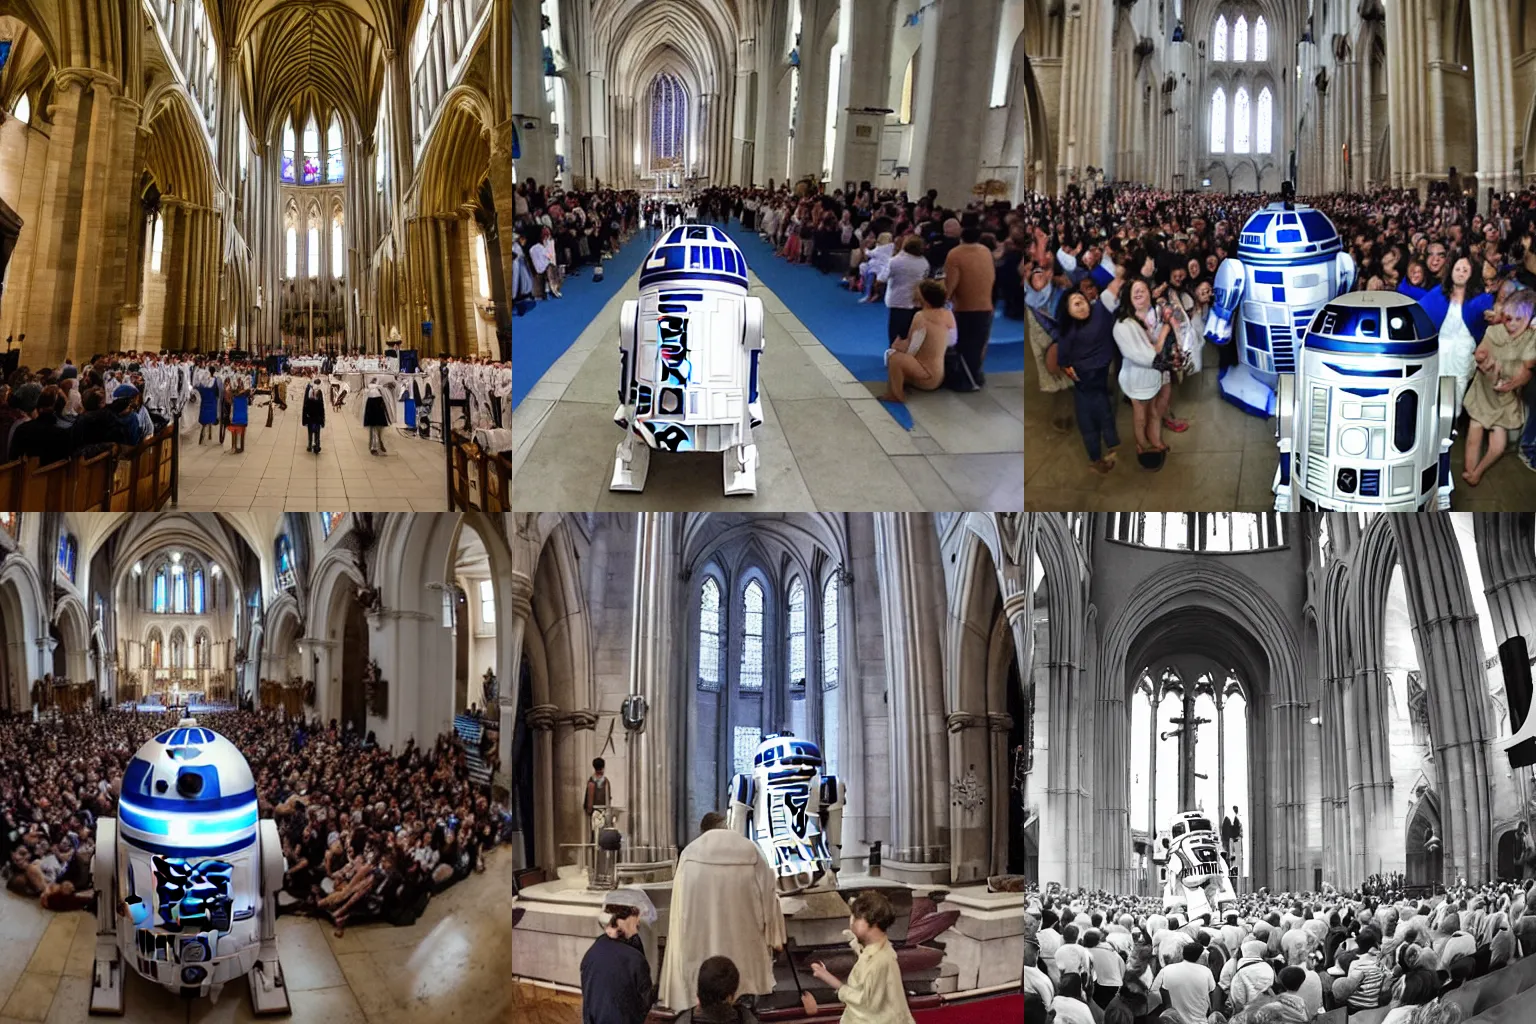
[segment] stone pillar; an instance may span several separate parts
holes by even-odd
[[[983,140],[977,128],[988,111],[992,75],[978,70],[978,47],[988,52],[999,31],[1001,3],[959,3],[946,1],[924,10],[916,95],[913,102],[913,141],[907,194],[918,197],[930,189],[937,189],[940,203],[960,208],[969,201],[979,175]],[[1101,105],[1081,121],[1081,131],[1098,124],[1107,143],[1109,119]],[[1108,59],[1095,63],[1090,71],[1095,81],[1103,80]],[[1107,31],[1102,53],[1108,57]],[[1082,6],[1091,10],[1091,0]]]
[[[498,712],[500,725],[499,753],[505,788],[510,789],[510,773],[512,769],[512,753],[511,746],[518,703],[525,631],[532,614],[531,600],[533,591],[532,579],[524,572],[514,571],[510,574],[510,594],[506,599],[506,627],[509,637],[503,649],[506,654],[503,661]]]
[[[953,797],[950,802],[949,827],[952,854],[949,881],[956,884],[984,881],[989,871],[992,852],[988,826],[992,812],[991,803],[1005,801],[1006,787],[1000,790],[993,788],[991,728],[998,724],[983,712],[962,710],[949,713],[946,722],[949,733],[949,776],[953,781]]]
[[[832,166],[831,185],[838,188],[846,181],[875,181],[878,172],[881,137],[887,114],[881,112],[887,101],[894,27],[895,5],[893,0],[867,0],[863,3],[853,4],[849,21],[850,38],[842,40],[845,52],[837,108],[840,120]]]
[[[684,628],[678,598],[679,527],[680,513],[642,513],[637,527],[629,694],[645,697],[648,709],[643,731],[630,734],[627,767],[627,823],[620,824],[628,839],[623,851],[621,874],[655,880],[669,878],[677,855],[675,839],[675,790],[673,778],[675,699],[681,648],[675,631]]]
[[[917,883],[949,881],[948,804],[950,791],[942,681],[941,629],[944,618],[943,597],[945,590],[936,533],[929,513],[876,513],[876,542],[890,706],[892,797],[892,849],[883,862],[883,871],[899,880]]]
[[[735,101],[732,116],[729,184],[747,187],[751,185],[754,154],[756,142],[756,109],[762,102],[758,92],[756,39],[745,38],[738,41],[736,71]]]
[[[530,708],[525,719],[533,734],[534,748],[534,790],[536,853],[539,863],[548,871],[553,871],[559,864],[554,825],[553,731],[559,709],[553,704],[538,704]]]
[[[610,130],[607,117],[608,101],[607,82],[601,71],[588,71],[585,91],[586,119],[587,132],[585,138],[587,154],[573,153],[573,182],[577,188],[592,188],[591,177],[603,177],[603,169],[609,165]]]
[[[1516,635],[1526,636],[1528,645],[1536,651],[1536,524],[1529,516],[1480,513],[1473,516],[1477,551],[1495,638],[1500,643]]]
[[[1426,687],[1436,781],[1442,812],[1445,880],[1464,876],[1469,880],[1489,877],[1494,867],[1491,855],[1491,779],[1487,749],[1491,719],[1478,627],[1453,526],[1445,516],[1394,516],[1390,522],[1396,535],[1414,627],[1414,636]]]
[[[556,173],[555,142],[551,127],[553,113],[544,90],[542,44],[540,32],[540,6],[538,0],[511,0],[516,8],[513,18],[514,30],[512,36],[513,53],[511,82],[512,112],[517,124],[521,153],[519,160],[520,173],[525,177],[531,176],[545,183],[552,181]]]
[[[1087,166],[1103,167],[1109,144],[1110,118],[1106,116],[1109,82],[1105,72],[1112,60],[1111,40],[1114,6],[1106,0],[1084,0],[1079,8],[1070,8],[1066,20],[1063,50],[1057,177],[1057,194],[1063,193],[1068,185],[1081,180]],[[987,75],[973,75],[978,89],[989,89],[990,81]],[[912,185],[909,194],[922,190]],[[968,58],[961,56],[959,60],[962,67]],[[928,46],[925,29],[924,50]]]

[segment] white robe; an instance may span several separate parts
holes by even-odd
[[[697,980],[700,964],[713,955],[729,956],[741,975],[737,994],[769,994],[775,989],[771,949],[785,945],[786,931],[772,870],[755,843],[730,829],[716,827],[697,838],[683,850],[674,877],[666,951],[658,994],[662,1004],[680,1011],[697,1003]]]

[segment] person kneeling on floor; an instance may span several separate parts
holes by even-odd
[[[698,1005],[684,1011],[675,1019],[674,1024],[758,1024],[758,1019],[751,1009],[737,1002],[737,989],[739,985],[739,973],[733,961],[723,955],[707,958],[700,966],[697,987]]]

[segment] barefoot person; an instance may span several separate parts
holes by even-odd
[[[885,401],[906,402],[905,385],[923,390],[934,390],[943,383],[946,349],[957,341],[957,327],[954,315],[944,308],[946,298],[944,286],[937,281],[929,279],[920,282],[917,287],[922,306],[914,317],[906,336],[897,338],[885,354],[888,373],[888,390],[879,398]]]
[[[1502,322],[1489,325],[1474,355],[1475,372],[1463,403],[1470,419],[1462,477],[1470,486],[1477,486],[1488,469],[1502,455],[1507,443],[1507,432],[1522,428],[1526,411],[1520,395],[1536,363],[1536,333],[1531,330],[1532,313],[1536,308],[1536,293],[1521,289],[1504,302]]]

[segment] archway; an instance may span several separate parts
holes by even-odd
[[[1521,877],[1521,867],[1518,862],[1521,851],[1520,836],[1515,828],[1508,828],[1498,837],[1497,848],[1497,880],[1519,881]]]
[[[1433,790],[1425,789],[1411,811],[1405,841],[1407,885],[1444,885],[1443,859],[1444,855],[1439,801]],[[1426,848],[1431,832],[1437,838],[1432,848]]]
[[[1027,808],[1024,801],[1026,776],[1031,767],[1033,686],[1027,692],[1021,680],[1019,659],[1015,653],[1007,668],[1007,710],[1011,723],[1007,738],[1008,764],[1008,792],[1006,826],[1007,842],[1006,873],[1023,875],[1032,882],[1038,882],[1038,849],[1026,840]]]
[[[368,629],[364,612],[351,588],[343,587],[339,605],[342,616],[341,640],[342,644],[340,722],[343,727],[350,723],[360,736],[367,732],[367,697],[365,679],[370,657]]]

